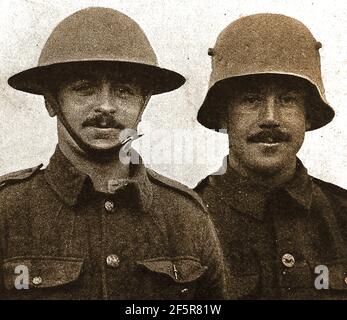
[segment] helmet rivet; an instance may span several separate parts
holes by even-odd
[[[322,48],[322,43],[318,41],[317,41],[315,45],[316,50],[320,50],[318,49]]]
[[[215,52],[214,53],[214,48],[209,48],[208,51],[208,55],[210,56],[214,56]]]

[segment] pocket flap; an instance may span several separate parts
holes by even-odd
[[[202,266],[199,260],[193,257],[176,257],[172,258],[162,257],[160,258],[156,258],[139,261],[137,261],[137,264],[143,267],[152,272],[160,273],[168,276],[172,278],[175,282],[179,283],[183,283],[190,282],[194,281],[201,277],[208,268],[207,266]]]
[[[71,257],[53,257],[44,256],[40,257],[17,257],[4,260],[4,277],[5,287],[8,289],[12,289],[16,287],[16,283],[20,276],[22,283],[28,282],[28,288],[43,288],[60,286],[74,281],[78,278],[82,270],[83,259]],[[24,273],[28,270],[28,274]]]

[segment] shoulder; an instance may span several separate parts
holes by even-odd
[[[152,215],[155,220],[164,233],[170,234],[170,238],[178,243],[182,243],[183,248],[187,248],[194,243],[204,248],[207,240],[214,238],[214,228],[207,210],[199,195],[194,191],[181,183],[174,181],[155,172],[147,169],[147,174],[152,183],[153,189],[153,198]]]
[[[202,200],[198,194],[193,190],[182,184],[169,178],[163,176],[152,170],[147,169],[147,174],[151,182],[165,190],[169,191],[170,194],[175,193],[179,198],[187,200],[194,203],[199,206],[200,209],[206,212],[208,212]]]
[[[313,182],[321,187],[324,191],[328,191],[330,193],[339,197],[346,198],[347,200],[347,190],[334,184],[321,180],[317,178],[313,178]]]
[[[347,190],[334,184],[321,180],[317,178],[313,178],[313,181],[315,185],[319,186],[319,187],[324,193],[327,196],[334,201],[335,204],[340,204],[347,208]]]
[[[11,185],[13,185],[21,183],[29,180],[35,176],[40,170],[43,165],[44,164],[40,164],[40,165],[34,167],[21,170],[9,173],[2,176],[0,176],[0,191]]]
[[[38,174],[42,165],[6,174],[0,177],[0,221],[6,216],[10,216],[17,213],[18,211],[23,212],[27,212],[27,207],[30,203],[35,202],[35,200],[32,182],[35,176],[38,176]]]

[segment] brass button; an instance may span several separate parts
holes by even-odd
[[[106,259],[106,264],[111,267],[116,268],[119,266],[120,262],[120,260],[118,256],[114,254],[109,255]]]
[[[32,279],[32,283],[35,285],[39,285],[42,284],[42,278],[38,276],[39,277],[35,277]]]
[[[344,279],[345,284],[347,285],[347,275]]]
[[[185,288],[181,290],[182,295],[183,294],[187,294],[188,292],[188,288]]]
[[[111,201],[106,201],[104,206],[105,206],[106,211],[110,211],[109,212],[113,210],[114,208],[114,203]]]
[[[284,254],[282,258],[282,261],[283,265],[289,268],[292,268],[294,266],[295,262],[294,256],[290,254]]]

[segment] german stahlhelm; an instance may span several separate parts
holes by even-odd
[[[54,77],[63,70],[72,70],[74,66],[81,66],[93,63],[99,63],[110,68],[126,70],[145,79],[145,83],[149,88],[152,95],[166,92],[176,89],[185,83],[185,78],[176,72],[159,67],[157,58],[151,45],[144,32],[136,22],[127,16],[115,10],[109,8],[93,7],[80,10],[60,22],[51,34],[42,51],[37,66],[14,75],[8,79],[9,85],[18,90],[39,95],[43,94],[47,83],[54,81]]]
[[[236,79],[247,76],[269,74],[275,74],[293,76],[305,80],[312,87],[311,106],[309,113],[311,125],[309,130],[317,129],[329,123],[334,118],[334,112],[326,100],[321,74],[320,56],[319,51],[322,45],[313,36],[306,26],[297,20],[280,14],[255,14],[238,19],[226,27],[217,38],[214,48],[209,49],[209,54],[212,58],[212,70],[207,94],[198,114],[198,121],[203,125],[212,129],[217,129],[218,125],[217,115],[221,110],[218,102],[221,98],[221,90],[228,80]],[[230,81],[229,91],[232,91],[232,81]]]

